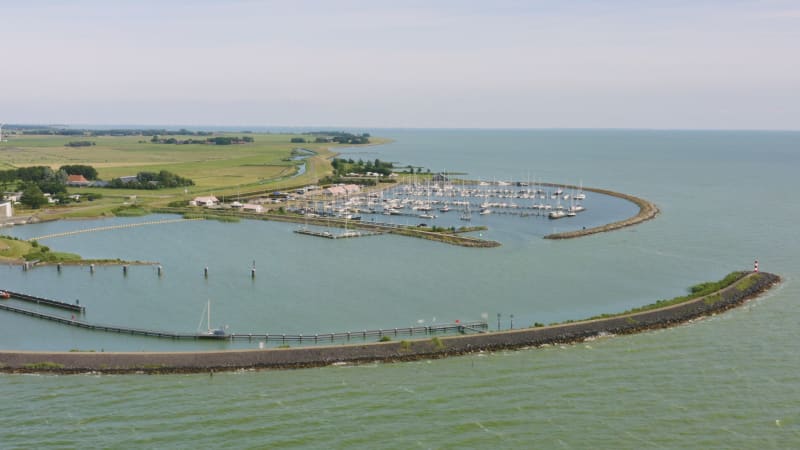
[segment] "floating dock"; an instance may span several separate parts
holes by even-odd
[[[82,313],[85,311],[85,307],[78,304],[73,304],[45,298],[28,295],[7,290],[2,291],[9,293],[10,298],[29,302],[66,310]]]

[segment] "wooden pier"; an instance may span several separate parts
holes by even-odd
[[[82,313],[85,311],[85,307],[78,304],[73,304],[45,298],[28,295],[7,290],[3,290],[11,296],[11,298],[48,306],[61,309]]]
[[[377,338],[403,336],[422,336],[453,333],[482,333],[488,331],[488,322],[482,321],[455,323],[447,323],[424,326],[317,334],[307,334],[243,333],[222,334],[188,333],[172,332],[92,323],[72,318],[67,318],[52,314],[34,311],[0,303],[0,310],[3,310],[71,326],[97,331],[180,340],[187,339],[199,340],[203,339],[226,340],[259,340],[284,344],[289,343],[320,343],[347,342],[357,339],[366,340],[370,338]]]
[[[294,230],[295,233],[331,239],[338,239],[371,236],[383,234],[382,232],[374,231],[347,231],[340,233],[333,233],[326,231],[309,230],[305,228]]]
[[[167,219],[116,225],[97,227],[86,229],[76,230],[40,236],[28,239],[28,241],[36,241],[53,238],[62,237],[92,232],[131,228],[149,225],[164,224],[175,223],[198,220],[205,220],[201,218],[189,219],[180,218],[182,219]]]

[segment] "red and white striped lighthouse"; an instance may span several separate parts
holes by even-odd
[[[754,272],[757,273],[759,272],[759,265],[758,260],[755,260],[754,263]]]

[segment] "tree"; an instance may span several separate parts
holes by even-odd
[[[88,180],[97,180],[97,171],[94,167],[87,165],[65,165],[61,166],[59,170],[63,170],[70,175],[80,175],[84,176]]]
[[[36,184],[30,183],[26,187],[23,192],[20,202],[25,205],[33,209],[37,209],[48,202],[47,199],[39,188]]]

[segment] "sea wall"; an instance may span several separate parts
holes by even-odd
[[[247,369],[280,369],[325,366],[337,363],[392,362],[444,357],[475,352],[578,342],[596,336],[608,334],[628,334],[673,326],[704,316],[715,314],[737,306],[762,293],[781,280],[777,275],[766,273],[750,273],[732,285],[715,293],[672,306],[608,318],[511,331],[417,340],[334,346],[202,352],[144,352],[128,353],[36,352],[0,351],[0,371],[20,372],[82,373],[96,371],[108,373],[176,373]]]
[[[583,190],[616,197],[627,200],[635,204],[639,207],[639,212],[634,216],[627,219],[596,227],[568,232],[550,234],[543,237],[546,239],[571,239],[598,233],[611,231],[626,227],[632,226],[642,222],[650,220],[656,217],[659,212],[658,207],[653,203],[641,198],[626,194],[608,190],[593,188],[583,188]],[[575,188],[574,186],[566,186],[568,187]]]

